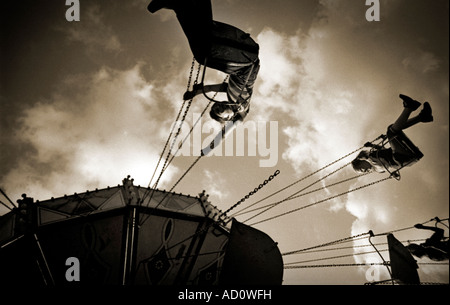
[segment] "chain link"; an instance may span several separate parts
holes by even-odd
[[[191,98],[188,102],[188,103],[185,110],[181,120],[179,123],[178,129],[173,139],[169,150],[163,166],[161,170],[161,173],[157,181],[157,183],[158,183],[163,173],[168,166],[169,158],[171,155],[172,150],[173,152],[173,148],[181,132],[182,126],[185,120],[189,110],[192,104],[193,98]],[[193,59],[191,68],[189,76],[187,88],[189,89],[191,81],[192,81],[192,77],[195,64],[195,59]],[[199,77],[200,69],[201,65],[199,65],[194,83],[196,85]],[[177,122],[182,110],[183,109],[186,102],[185,100],[175,121],[176,122]],[[169,136],[169,140],[173,132],[173,128],[172,131]],[[153,187],[156,188],[156,186]]]
[[[275,174],[270,175],[268,179],[267,179],[257,187],[242,198],[235,204],[226,211],[219,216],[221,217],[226,217],[228,213],[246,200],[248,199],[260,190],[276,177],[276,176],[280,174],[280,170],[277,170],[273,173]]]
[[[173,147],[181,131],[181,128],[191,104],[193,99],[192,98],[189,102],[187,107],[184,113],[183,117],[176,134],[169,149],[160,173],[154,185],[150,195],[150,189],[145,192],[140,201],[141,205],[149,194],[150,196],[149,202],[150,201],[155,191],[164,172],[168,165],[169,158],[173,149]],[[159,159],[156,167],[148,186],[150,187],[155,174],[169,143],[172,136],[176,124],[173,125],[169,135]],[[189,90],[192,79],[194,69],[195,65],[195,58],[193,58],[189,74],[187,85],[187,90]],[[184,101],[179,111],[175,120],[175,123],[177,122],[179,118],[186,103],[186,101]],[[195,83],[198,81],[200,70],[201,65],[199,65],[195,81]],[[141,222],[141,226],[149,217],[148,215],[145,220]],[[158,205],[161,204],[162,200]]]
[[[370,234],[368,231],[367,233],[363,233],[356,235],[350,237],[344,238],[330,242],[311,247],[299,250],[292,251],[290,252],[282,253],[282,257],[283,256],[294,254],[305,251],[317,248],[333,245],[344,242],[360,237],[365,236]]]
[[[376,184],[387,180],[392,178],[392,176],[391,176],[384,178],[377,181],[373,182],[367,184],[347,191],[318,201],[298,208],[278,215],[260,221],[255,223],[249,225],[251,226],[264,222],[280,217],[285,215],[290,214],[309,207],[325,202],[350,193],[359,190]]]
[[[192,79],[193,72],[195,64],[195,58],[193,58],[189,74],[187,85],[187,90],[189,90]]]
[[[313,265],[293,266],[284,266],[284,269],[291,269],[310,268],[318,268],[337,267],[341,267],[360,266],[370,266],[381,265],[381,266],[385,265],[389,265],[389,262],[385,263],[361,263],[341,264],[331,264],[317,265]]]
[[[325,169],[335,164],[353,154],[364,148],[363,146],[357,149],[334,161],[311,173],[298,180],[283,188],[263,198],[254,203],[250,206],[246,208],[248,208],[257,204],[283,191],[303,181]],[[279,204],[287,200],[289,200],[294,196],[299,193],[329,176],[333,174],[347,166],[350,162],[345,165],[322,178],[316,181],[305,188],[295,193],[280,201],[267,206],[270,206],[265,210],[245,220],[244,223],[256,217]]]

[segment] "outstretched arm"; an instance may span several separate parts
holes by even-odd
[[[421,224],[418,224],[414,225],[415,228],[420,229],[430,230],[436,232],[443,232],[444,230],[440,228],[428,226],[425,226]]]
[[[380,145],[374,144],[371,142],[366,142],[364,145],[364,147],[368,147],[377,149],[381,149],[384,148]]]

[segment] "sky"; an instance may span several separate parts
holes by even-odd
[[[212,204],[225,211],[279,170],[277,176],[233,211],[238,211],[299,180],[296,184],[251,208],[278,202],[316,182],[310,190],[323,187],[320,191],[285,202],[245,223],[270,235],[283,253],[311,247],[372,231],[379,235],[371,239],[376,244],[386,243],[386,232],[392,232],[403,243],[429,237],[429,232],[409,228],[437,217],[444,219],[449,217],[449,107],[448,42],[449,2],[445,0],[380,0],[379,21],[367,21],[365,12],[372,7],[363,0],[212,0],[214,19],[233,25],[250,34],[260,46],[261,66],[242,138],[235,134],[209,156],[202,158],[174,188],[175,192],[197,196],[204,189]],[[80,0],[80,21],[66,21],[67,6],[63,0],[2,1],[0,121],[1,126],[0,187],[15,202],[24,192],[38,201],[118,184],[129,174],[137,185],[148,186],[181,104],[192,62],[192,53],[173,12],[165,9],[151,15],[146,9],[148,0],[116,1]],[[354,159],[355,153],[307,179],[308,175],[360,148],[383,133],[402,111],[401,93],[431,104],[435,122],[413,126],[404,132],[425,155],[419,162],[401,171],[401,180],[390,179],[338,196],[389,176],[375,173],[333,187],[329,185],[356,175],[348,165],[330,177],[325,176]],[[287,285],[310,285],[364,284],[371,279],[388,279],[385,267],[364,265],[285,269],[283,283]],[[308,265],[380,263],[382,259],[372,250],[366,238],[338,245],[347,249],[283,256],[284,264],[312,260]],[[170,189],[197,158],[198,148],[212,139],[218,126],[206,114],[183,149],[161,176],[158,189]],[[430,265],[426,259],[419,259],[421,282],[449,283],[448,265]],[[181,131],[184,137],[208,103],[203,97],[194,99]],[[208,68],[205,83],[221,82],[224,75]],[[238,221],[246,221],[252,213],[235,216]],[[381,251],[385,260],[389,260],[388,252]],[[0,215],[9,210],[0,206]],[[341,258],[317,259],[345,255]],[[305,205],[309,207],[288,213]]]

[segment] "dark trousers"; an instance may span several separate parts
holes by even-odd
[[[249,35],[233,26],[213,20],[212,8],[210,0],[174,0],[173,9],[182,28],[187,38],[194,57],[200,64],[204,64],[209,67],[223,72],[230,75],[229,89],[228,96],[233,102],[237,102],[237,97],[242,92],[242,98],[249,99],[252,93],[252,89],[256,80],[259,69],[259,57],[258,59],[259,48],[258,44],[251,39]]]
[[[173,10],[175,11],[178,20],[188,40],[192,52],[195,58],[199,63],[204,64],[205,59],[208,55],[209,51],[211,48],[211,42],[213,23],[212,9],[210,0],[176,0]]]

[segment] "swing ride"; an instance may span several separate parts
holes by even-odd
[[[135,186],[128,176],[122,185],[43,201],[35,201],[24,194],[16,209],[0,218],[0,265],[2,282],[16,282],[33,285],[117,284],[124,285],[223,285],[229,284],[280,285],[282,281],[283,267],[281,255],[275,242],[266,234],[228,217],[209,202],[204,192],[195,197]],[[77,259],[82,281],[69,281],[67,259]],[[246,251],[250,246],[252,251]]]
[[[176,120],[184,113],[176,131],[174,124],[147,188],[133,185],[133,180],[128,177],[119,186],[35,202],[24,195],[17,208],[0,218],[0,261],[2,272],[2,281],[23,280],[25,274],[26,283],[45,285],[71,285],[76,283],[67,281],[67,258],[75,257],[80,260],[85,283],[170,285],[175,284],[201,285],[246,284],[277,285],[282,284],[284,271],[293,269],[380,266],[387,267],[391,279],[372,281],[366,284],[423,284],[418,277],[416,269],[423,264],[448,265],[448,262],[428,263],[417,262],[392,233],[409,229],[401,229],[379,234],[369,232],[298,250],[280,253],[276,242],[266,234],[254,228],[258,224],[270,221],[392,179],[400,179],[400,168],[384,177],[282,213],[254,221],[254,219],[283,204],[322,190],[329,189],[371,174],[364,173],[324,185],[325,180],[346,168],[352,162],[339,163],[359,152],[365,145],[251,204],[247,204],[248,200],[282,173],[277,170],[226,211],[220,211],[207,200],[208,196],[204,192],[195,197],[174,193],[175,188],[204,156],[199,156],[180,177],[169,191],[162,191],[157,188],[163,174],[174,158],[173,150],[182,124],[189,108],[190,99],[187,105],[183,104]],[[307,263],[339,259],[378,252],[382,261],[378,263],[312,264]],[[332,167],[337,167],[316,180],[275,202],[261,205],[265,201]],[[319,258],[317,254],[354,248],[373,247],[375,251],[344,254]],[[388,249],[377,250],[377,246],[387,243],[372,243],[371,238],[387,236]],[[364,240],[368,239],[369,244],[335,247],[344,243]],[[314,257],[301,261],[287,261],[290,257],[309,254]],[[152,182],[163,159],[162,168],[152,186]],[[381,255],[382,251],[389,251],[389,262]],[[236,220],[249,213],[254,214],[243,220]],[[384,141],[385,137],[381,136],[371,142]],[[320,182],[322,187],[309,189]],[[442,224],[448,218],[435,223]]]
[[[174,193],[175,189],[196,165],[218,147],[237,126],[233,121],[225,123],[222,129],[183,173],[168,191],[157,189],[162,177],[201,118],[214,103],[230,103],[217,100],[201,90],[208,103],[184,140],[178,142],[183,124],[192,105],[195,95],[186,95],[173,124],[147,187],[135,186],[129,176],[120,185],[37,202],[25,195],[10,212],[0,217],[0,281],[44,285],[109,284],[132,285],[218,285],[236,284],[253,285],[282,285],[285,270],[295,269],[376,266],[385,266],[391,278],[384,280],[374,280],[366,284],[422,284],[417,271],[422,264],[448,265],[448,262],[426,263],[417,261],[393,234],[414,228],[409,227],[376,234],[371,231],[302,249],[281,253],[276,242],[265,233],[255,228],[259,224],[271,221],[393,179],[401,180],[400,171],[421,159],[423,155],[402,132],[395,140],[397,146],[401,146],[410,157],[410,161],[392,171],[386,166],[387,174],[358,186],[350,187],[309,203],[303,204],[307,195],[331,190],[350,182],[357,183],[376,174],[364,173],[328,183],[328,179],[344,171],[352,162],[347,160],[369,145],[364,145],[294,182],[250,204],[247,201],[282,173],[277,170],[224,212],[209,202],[205,191],[195,197]],[[249,35],[230,25],[216,22],[210,55],[206,58],[193,58],[186,89],[187,93],[205,87],[207,67],[231,74],[250,63],[254,67],[258,58],[259,47]],[[321,261],[336,260],[374,253],[379,255],[381,261],[368,264],[352,263],[316,263]],[[79,282],[68,280],[68,258],[78,259],[83,281]],[[266,201],[317,175],[321,177],[271,203]],[[374,146],[387,147],[386,136],[382,135],[369,143]],[[291,210],[276,211],[287,202],[302,203]],[[319,253],[327,253],[339,250],[339,255],[319,257]],[[387,242],[372,243],[372,238],[387,237]],[[296,257],[310,255],[309,259],[290,261],[290,257]],[[367,244],[341,245],[367,239]],[[374,250],[354,253],[354,248]],[[448,222],[447,218],[436,221],[436,225]],[[388,251],[389,261],[380,253]],[[382,245],[388,245],[385,249],[377,249]],[[311,190],[316,184],[321,186]],[[352,253],[342,253],[349,249]]]

